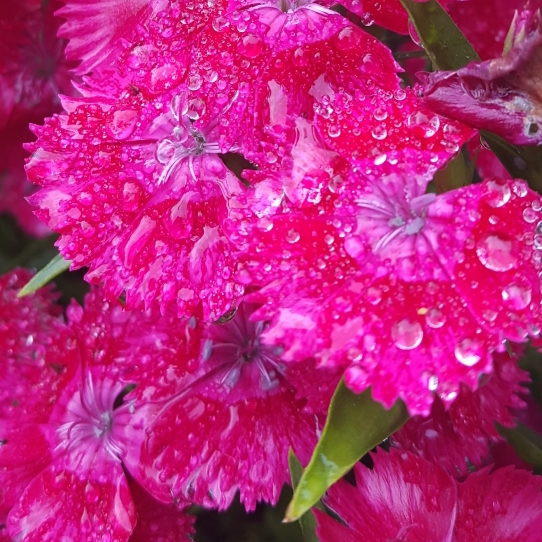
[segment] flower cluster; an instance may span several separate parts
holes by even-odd
[[[58,235],[57,247],[73,269],[88,268],[85,278],[92,286],[82,306],[73,300],[63,313],[51,288],[18,298],[31,273],[18,268],[0,278],[0,539],[19,541],[154,542],[189,540],[195,529],[189,506],[228,509],[237,494],[247,512],[263,501],[276,505],[283,485],[289,482],[288,449],[307,465],[324,427],[333,393],[342,378],[353,393],[368,391],[388,409],[401,400],[412,417],[388,442],[392,451],[373,454],[374,470],[356,465],[357,487],[342,481],[331,489],[323,503],[345,521],[346,527],[320,512],[317,517],[320,540],[425,540],[428,531],[438,540],[475,540],[489,523],[493,539],[538,540],[541,479],[508,466],[490,473],[494,446],[504,439],[494,426],[514,427],[513,409],[524,409],[529,375],[517,367],[528,340],[540,338],[542,326],[542,197],[525,182],[498,171],[492,154],[474,182],[445,192],[435,176],[476,147],[477,129],[488,129],[518,144],[539,142],[539,85],[535,75],[542,44],[539,4],[531,0],[522,12],[507,4],[500,30],[484,42],[469,17],[501,1],[441,2],[474,41],[484,59],[455,72],[426,73],[415,88],[407,84],[389,46],[361,27],[375,24],[400,37],[406,48],[419,41],[401,1],[331,0],[69,0],[52,15],[58,4],[28,0],[14,7],[0,42],[1,128],[11,141],[15,132],[10,123],[30,124],[36,140],[27,144],[26,175],[39,189],[29,199],[42,223]],[[14,179],[23,155],[13,150],[6,168]],[[27,191],[21,179],[2,181],[2,189]],[[490,60],[506,42],[504,57]]]

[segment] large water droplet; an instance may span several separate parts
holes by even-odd
[[[119,140],[124,140],[131,136],[135,128],[138,116],[136,111],[130,109],[128,110],[123,110],[115,111],[106,121],[106,133],[113,138]]]
[[[513,240],[501,233],[491,233],[484,236],[477,244],[476,252],[479,259],[484,266],[488,269],[499,272],[504,272],[514,268],[517,262],[517,256],[515,252]]]
[[[422,41],[411,19],[409,19],[408,22],[408,31],[411,38],[413,42],[417,45],[421,47],[422,45]]]
[[[432,308],[425,314],[426,321],[429,327],[436,329],[440,328],[444,325],[446,321],[446,317],[442,311],[436,308]]]
[[[259,56],[263,50],[264,46],[263,41],[259,37],[252,34],[246,34],[238,43],[238,49],[242,55],[248,58],[255,58]]]
[[[485,186],[486,193],[486,200],[488,204],[492,207],[497,208],[502,206],[507,203],[510,199],[511,195],[511,190],[509,184],[502,180],[496,179],[485,182]]]
[[[287,232],[286,239],[289,243],[295,243],[300,240],[300,236],[299,232],[294,229],[291,229]]]
[[[414,132],[425,138],[433,137],[438,130],[440,125],[440,120],[438,116],[431,112],[416,111],[410,114],[407,122],[409,127],[413,128]]]
[[[503,289],[502,294],[502,298],[504,302],[508,305],[512,306],[515,310],[522,310],[526,308],[531,302],[532,296],[532,292],[530,288],[525,288],[520,286],[516,284],[512,284]]]
[[[411,350],[419,346],[423,338],[423,330],[419,322],[405,319],[393,325],[391,332],[392,337],[397,347],[403,350]]]
[[[465,366],[473,366],[480,361],[484,353],[482,344],[475,340],[468,338],[466,338],[455,347],[454,352],[456,359]]]

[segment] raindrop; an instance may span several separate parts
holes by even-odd
[[[347,51],[355,47],[360,43],[361,39],[361,34],[355,27],[349,26],[344,28],[337,34],[332,37],[332,42],[336,49],[340,51]]]
[[[382,299],[382,291],[378,288],[375,287],[371,287],[367,289],[366,295],[368,302],[372,304],[373,305],[377,305]]]
[[[196,91],[201,88],[202,84],[202,77],[198,74],[196,73],[191,76],[188,80],[188,88],[193,91]]]
[[[374,110],[373,114],[374,118],[378,121],[382,121],[386,119],[388,115],[387,111],[384,109],[379,107]]]
[[[138,115],[137,111],[131,110],[120,110],[115,112],[106,120],[105,125],[106,131],[108,135],[117,140],[124,140],[130,137],[134,131]]]
[[[428,388],[430,391],[434,391],[437,389],[439,381],[437,376],[435,375],[433,375],[429,378],[428,383]]]
[[[489,270],[500,272],[505,272],[515,267],[517,262],[517,256],[515,253],[513,241],[506,235],[499,233],[491,233],[484,236],[477,244],[476,253],[481,263]]]
[[[523,214],[524,220],[528,223],[532,223],[536,221],[538,217],[536,212],[531,208],[528,208],[524,209]]]
[[[436,308],[432,308],[425,314],[426,321],[429,327],[436,329],[440,328],[444,325],[446,321],[446,317],[442,311]]]
[[[387,131],[385,127],[378,125],[373,128],[371,133],[373,138],[377,140],[382,140],[386,138],[387,136]]]
[[[494,180],[490,180],[485,183],[487,203],[494,208],[502,207],[504,205],[509,201],[511,196],[511,192],[509,184],[501,180],[496,179]]]
[[[525,288],[520,286],[516,284],[512,284],[503,289],[502,294],[502,298],[504,302],[508,305],[512,306],[515,310],[522,310],[526,308],[530,303],[532,298],[532,292],[530,288]]]
[[[341,133],[341,128],[335,125],[331,125],[328,129],[328,133],[330,137],[335,138],[339,137]]]
[[[300,233],[293,229],[291,229],[287,232],[286,239],[287,241],[292,244],[297,242],[300,238]]]
[[[255,58],[259,56],[263,50],[264,44],[262,40],[258,37],[252,34],[247,34],[238,43],[238,48],[242,55],[248,58]]]
[[[188,109],[186,115],[192,120],[197,120],[201,118],[204,114],[206,110],[205,104],[200,98],[196,98],[188,101]]]
[[[417,111],[410,114],[407,122],[409,127],[413,128],[417,132],[421,133],[422,137],[427,138],[433,137],[439,129],[440,124],[440,120],[438,116],[430,112]]]
[[[479,362],[483,355],[483,347],[478,341],[468,338],[466,338],[455,347],[454,352],[456,359],[462,364],[469,367],[473,366]]]
[[[422,41],[417,31],[413,22],[409,18],[408,24],[408,28],[409,34],[411,38],[415,44],[421,47],[422,45]]]
[[[399,349],[404,350],[411,350],[419,346],[423,338],[423,331],[419,322],[406,319],[394,324],[391,331],[392,338]]]

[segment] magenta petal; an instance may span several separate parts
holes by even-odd
[[[361,17],[362,22],[368,26],[375,24],[391,30],[400,34],[407,34],[408,15],[399,0],[387,0],[384,2],[378,2],[374,0],[342,0],[341,4],[352,12]]]
[[[542,519],[542,477],[533,475],[527,471],[514,469],[513,467],[506,467],[490,473],[489,468],[469,475],[464,482],[459,484],[459,505],[457,513],[455,533],[456,539],[466,542],[527,542],[542,542],[540,527]]]
[[[196,518],[183,511],[176,505],[165,505],[157,501],[135,482],[131,482],[130,490],[137,512],[137,524],[130,538],[130,542],[189,542],[193,540],[192,536],[195,532],[193,525]]]
[[[540,12],[536,12],[528,31],[521,41],[518,41],[504,57],[470,64],[456,72],[437,72],[430,74],[424,88],[424,102],[426,106],[441,114],[461,121],[476,128],[488,130],[497,134],[514,144],[527,145],[536,145],[542,141],[542,110],[538,76],[542,62],[542,38]]]
[[[103,448],[97,447],[92,466],[93,471],[82,472],[78,464],[80,453],[76,450],[56,460],[29,484],[19,502],[10,512],[7,523],[10,536],[17,540],[28,542],[58,541],[63,536],[74,542],[86,542],[90,533],[108,533],[116,541],[123,542],[128,540],[136,522],[136,514],[127,483],[120,462],[113,460]]]
[[[440,399],[434,402],[429,417],[414,416],[391,438],[403,449],[408,450],[429,460],[438,463],[453,476],[467,474],[468,464],[481,467],[489,454],[491,444],[504,442],[503,438],[497,431],[494,424],[498,423],[504,426],[514,426],[514,420],[508,408],[523,406],[523,402],[516,394],[526,390],[521,384],[529,381],[528,374],[517,367],[517,359],[506,352],[494,355],[494,371],[492,375],[483,376],[479,389],[474,392],[463,386],[455,402],[446,411]],[[519,348],[518,356],[524,349]]]
[[[151,0],[72,0],[55,13],[60,17],[67,20],[60,28],[59,35],[70,40],[65,52],[69,59],[81,61],[76,71],[80,76],[90,72],[101,64],[106,58],[118,55],[121,50],[119,41],[122,37],[130,34],[137,24],[141,24],[144,19],[144,10]]]
[[[372,454],[375,469],[371,470],[360,464],[355,465],[356,488],[344,481],[340,481],[330,488],[324,500],[325,504],[342,519],[356,536],[355,540],[371,540],[377,542],[386,542],[390,540],[403,540],[409,542],[433,542],[437,540],[451,540],[457,504],[457,489],[453,480],[437,465],[416,457],[411,454],[402,454],[392,449],[389,454],[381,450],[376,454]],[[333,542],[342,538],[326,538],[327,534],[342,531],[330,529],[330,521],[318,516],[318,523],[322,526],[317,531],[322,542]]]

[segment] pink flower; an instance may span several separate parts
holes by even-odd
[[[221,224],[228,214],[225,197],[242,190],[240,182],[221,160],[219,153],[238,149],[229,142],[224,150],[220,132],[220,118],[198,130],[191,123],[199,114],[194,101],[190,101],[181,89],[152,98],[126,90],[119,100],[92,95],[81,99],[65,101],[66,114],[47,120],[45,127],[34,127],[40,141],[28,147],[34,153],[26,167],[30,179],[45,186],[32,198],[32,202],[42,208],[36,214],[54,230],[62,234],[58,246],[65,257],[74,260],[73,268],[89,265],[88,281],[104,283],[106,294],[115,298],[125,289],[128,307],[149,306],[155,302],[163,308],[172,303],[180,315],[190,315],[197,304],[203,299],[206,318],[217,318],[231,308],[242,291],[234,283],[231,277],[236,264],[234,250],[222,232]]]
[[[51,108],[59,105],[58,92],[73,94],[69,72],[69,64],[65,61],[63,51],[65,44],[64,40],[57,39],[56,34],[61,21],[52,15],[59,4],[57,0],[44,3],[39,0],[29,0],[24,2],[17,2],[5,6],[0,24],[0,120],[0,129],[6,124],[9,118],[13,120],[30,112],[39,115],[50,114]]]
[[[540,142],[542,133],[541,100],[538,83],[542,52],[542,39],[540,11],[528,10],[516,20],[512,29],[512,47],[504,56],[477,63],[472,63],[455,72],[438,72],[428,75],[423,90],[425,104],[436,112],[464,122],[476,128],[489,130],[516,144],[534,145]]]
[[[343,480],[332,486],[323,502],[347,525],[338,522],[319,510],[315,511],[318,523],[317,533],[321,542],[343,541],[354,542],[368,539],[378,542],[397,540],[416,542],[439,540],[454,541],[501,540],[509,542],[538,541],[542,540],[538,525],[542,517],[542,477],[508,467],[490,473],[488,468],[469,475],[464,482],[458,483],[444,472],[440,466],[410,454],[393,450],[388,454],[381,451],[372,455],[375,469],[371,470],[359,464],[355,466],[356,488]]]
[[[375,24],[391,30],[400,34],[406,34],[407,30],[408,18],[407,14],[399,0],[388,0],[381,2],[374,0],[344,0],[340,3],[353,13],[360,16],[363,23],[368,26]]]
[[[324,365],[345,367],[346,383],[357,393],[372,385],[373,397],[389,406],[402,397],[412,414],[428,415],[435,391],[447,405],[458,396],[460,381],[476,390],[479,375],[492,371],[491,351],[502,351],[504,339],[521,342],[540,333],[538,226],[542,206],[539,196],[529,190],[523,181],[490,180],[438,196],[425,194],[426,178],[406,174],[397,172],[381,176],[377,182],[354,176],[342,185],[339,196],[326,210],[320,205],[321,216],[316,212],[282,214],[246,232],[246,269],[239,274],[239,280],[265,285],[250,298],[265,303],[254,317],[273,320],[263,337],[266,343],[284,346],[283,360],[298,360],[313,355]],[[401,167],[409,168],[408,159]]]
[[[189,500],[208,507],[228,508],[238,490],[246,510],[253,510],[259,500],[276,503],[283,485],[289,481],[287,455],[291,446],[303,462],[308,461],[322,425],[329,400],[339,378],[338,372],[326,371],[315,373],[311,362],[286,370],[278,350],[261,342],[261,334],[267,324],[248,320],[254,306],[242,303],[231,320],[221,324],[204,324],[196,317],[183,321],[149,312],[134,330],[123,337],[124,352],[116,361],[124,381],[141,383],[128,397],[136,396],[148,437],[144,445],[131,445],[129,465],[140,465],[136,476],[154,496],[165,503],[174,499]]]
[[[7,396],[2,398],[5,404],[0,425],[2,444],[0,451],[0,468],[3,484],[2,508],[9,512],[6,523],[9,534],[14,540],[29,541],[57,540],[61,535],[75,541],[87,539],[90,533],[107,535],[118,541],[128,540],[136,524],[136,512],[123,467],[123,453],[129,441],[133,443],[145,436],[142,430],[131,426],[134,407],[130,402],[115,403],[121,398],[125,385],[113,379],[108,368],[115,350],[110,347],[112,337],[123,332],[122,324],[115,319],[115,313],[96,290],[86,298],[87,311],[73,303],[69,309],[69,325],[48,315],[55,312],[54,307],[31,303],[40,296],[15,300],[17,275],[8,278],[7,293],[15,317],[4,326],[8,331],[1,348],[12,348],[10,337],[21,332],[16,326],[27,325],[26,342],[4,361],[7,379],[16,379],[18,386],[11,386]],[[170,511],[163,511],[169,522],[163,529],[186,527],[185,538],[190,531],[190,520],[177,521]],[[53,329],[49,332],[37,323],[44,321]]]
[[[425,419],[419,416],[411,418],[392,438],[399,448],[410,451],[440,465],[453,476],[466,475],[468,466],[479,467],[487,463],[491,444],[505,441],[497,431],[494,424],[498,423],[506,427],[514,426],[514,418],[508,408],[526,407],[524,403],[517,394],[526,391],[522,384],[529,382],[529,375],[517,367],[517,358],[522,352],[512,358],[507,352],[493,355],[494,372],[484,380],[477,391],[473,392],[463,386],[456,400],[446,412],[442,403],[438,398],[433,404],[430,416]]]

